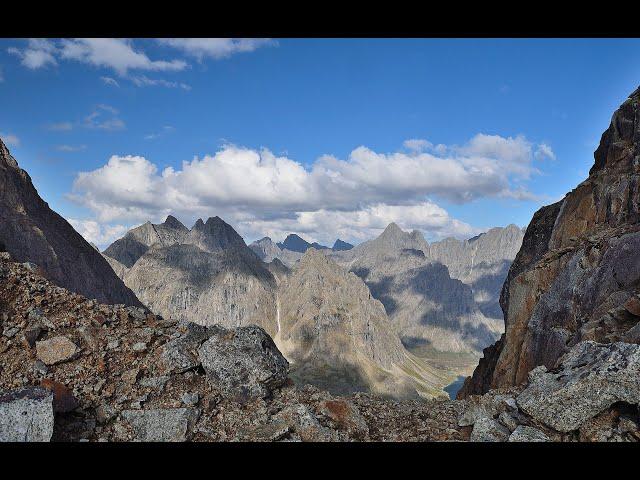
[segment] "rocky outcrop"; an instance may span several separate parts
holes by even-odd
[[[557,203],[543,208],[536,213],[526,231],[522,247],[511,267],[501,295],[501,305],[505,314],[506,334],[490,351],[460,392],[460,396],[485,392],[491,388],[520,384],[525,381],[529,372],[537,366],[553,367],[558,359],[578,343],[587,340],[601,342],[638,341],[640,274],[640,90],[636,90],[616,112],[595,153],[595,162],[586,180]]]
[[[136,297],[115,274],[105,259],[63,218],[49,208],[36,191],[27,172],[19,168],[18,164],[0,139],[0,247],[11,254],[16,261],[33,263],[50,279],[59,285],[86,296],[107,303],[120,303],[130,305],[141,305]]]
[[[396,397],[412,397],[419,393],[426,396],[434,396],[443,385],[445,375],[423,364],[405,350],[387,317],[382,304],[373,298],[365,284],[354,274],[343,270],[320,251],[309,249],[281,286],[279,298],[280,307],[279,330],[274,339],[292,365],[292,377],[300,382],[315,384],[332,392],[342,394],[357,391],[369,391]]]
[[[4,394],[0,394],[0,442],[47,442],[52,439],[54,423],[53,398],[53,393],[39,387],[26,387]]]

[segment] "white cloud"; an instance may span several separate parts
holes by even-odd
[[[246,52],[250,52],[264,46],[274,45],[277,43],[270,39],[240,38],[175,38],[173,39],[159,39],[158,43],[181,50],[186,54],[201,60],[206,57],[217,59],[227,58],[237,53]]]
[[[548,158],[552,160],[556,160],[556,156],[552,149],[549,145],[542,143],[537,146],[535,154],[535,158],[539,160],[544,160],[542,159]]]
[[[22,49],[11,47],[7,49],[8,52],[19,57],[22,65],[30,69],[37,69],[45,67],[49,65],[56,65],[57,63],[54,54],[56,49],[55,45],[52,41],[45,39],[29,39],[26,47]]]
[[[16,135],[7,133],[1,133],[0,131],[0,137],[6,145],[11,146],[19,146],[20,144],[20,140]]]
[[[81,39],[61,39],[59,53],[61,59],[73,60],[99,67],[114,69],[119,74],[124,76],[130,70],[167,71],[178,71],[183,70],[187,67],[187,63],[181,59],[163,60],[151,60],[145,53],[134,48],[132,41],[126,39],[108,38],[85,38]]]
[[[70,218],[66,219],[73,227],[80,234],[88,241],[100,247],[104,247],[108,245],[125,234],[129,227],[122,225],[101,225],[97,222],[93,220],[85,220]]]
[[[99,104],[89,115],[84,118],[83,124],[86,128],[110,131],[124,130],[125,124],[118,116],[118,110],[106,104]]]
[[[129,78],[135,85],[139,87],[152,86],[160,86],[168,88],[180,88],[187,91],[191,90],[191,86],[185,83],[181,82],[169,81],[162,79],[153,79],[143,75],[133,76]]]
[[[64,145],[58,145],[55,147],[57,151],[66,152],[77,152],[82,151],[86,149],[86,145],[68,145],[62,144]]]
[[[259,151],[230,145],[223,146],[216,154],[183,162],[179,169],[170,167],[160,171],[155,164],[140,156],[113,156],[99,169],[77,174],[70,199],[92,210],[100,223],[128,223],[160,220],[169,213],[191,220],[217,214],[234,224],[242,234],[250,236],[279,231],[297,231],[309,234],[310,238],[326,240],[322,235],[357,240],[372,236],[372,232],[393,221],[407,228],[418,228],[436,235],[468,236],[477,233],[472,227],[449,217],[446,211],[434,203],[431,196],[457,202],[467,202],[478,198],[499,197],[523,200],[536,199],[520,182],[534,174],[532,144],[523,137],[512,138],[478,135],[464,145],[444,148],[442,153],[377,153],[365,147],[355,148],[346,160],[324,155],[307,167],[285,156],[277,156],[265,149]]]
[[[121,86],[119,84],[114,78],[105,76],[101,76],[100,78],[105,85],[109,85],[117,87]]]
[[[424,139],[408,139],[403,142],[403,145],[406,149],[417,152],[421,152],[427,149],[432,147],[433,145],[432,143]]]

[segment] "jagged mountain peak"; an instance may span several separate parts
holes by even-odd
[[[247,247],[241,236],[236,232],[234,228],[219,217],[215,216],[207,219],[206,223],[199,219],[191,230],[186,236],[184,242],[195,245],[204,250],[210,252],[226,249],[232,247]]]
[[[182,230],[188,230],[177,218],[171,215],[168,215],[162,225],[171,228]]]
[[[336,240],[333,245],[332,250],[337,251],[343,251],[351,249],[355,247],[351,244],[340,239],[336,239]]]
[[[14,168],[18,168],[18,163],[14,158],[0,137],[0,165],[3,163],[9,166]]]

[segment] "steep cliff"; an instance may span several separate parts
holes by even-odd
[[[33,185],[27,172],[21,169],[4,144],[0,139],[0,246],[10,253],[12,257],[21,262],[31,262],[37,265],[49,279],[61,286],[90,298],[106,303],[134,305],[141,305],[137,298],[124,284],[97,250],[90,245],[65,219],[50,209],[47,203],[41,198]]]
[[[541,209],[536,213],[526,231],[522,247],[510,269],[501,294],[501,305],[505,315],[506,333],[499,342],[485,351],[485,356],[458,396],[485,392],[492,388],[521,384],[526,380],[528,372],[540,365],[551,369],[560,357],[580,341],[589,340],[605,343],[620,341],[638,343],[640,339],[640,211],[640,90],[636,90],[614,114],[609,128],[604,132],[588,177],[561,201]]]

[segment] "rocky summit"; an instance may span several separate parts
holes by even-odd
[[[467,380],[460,394],[485,393],[488,389],[522,384],[531,370],[539,366],[552,369],[558,360],[574,346],[583,341],[640,343],[640,292],[639,288],[640,268],[640,90],[636,90],[617,110],[595,153],[595,161],[587,179],[558,202],[540,209],[527,227],[522,246],[509,270],[501,295],[500,302],[505,315],[506,332],[498,342],[484,351],[484,356],[472,377]]]
[[[3,142],[0,139],[0,251],[8,251],[16,261],[31,263],[52,281],[70,290],[102,302],[141,306],[140,302],[115,273],[104,258],[62,217],[50,209],[47,203],[39,196],[27,172],[20,167]]]

